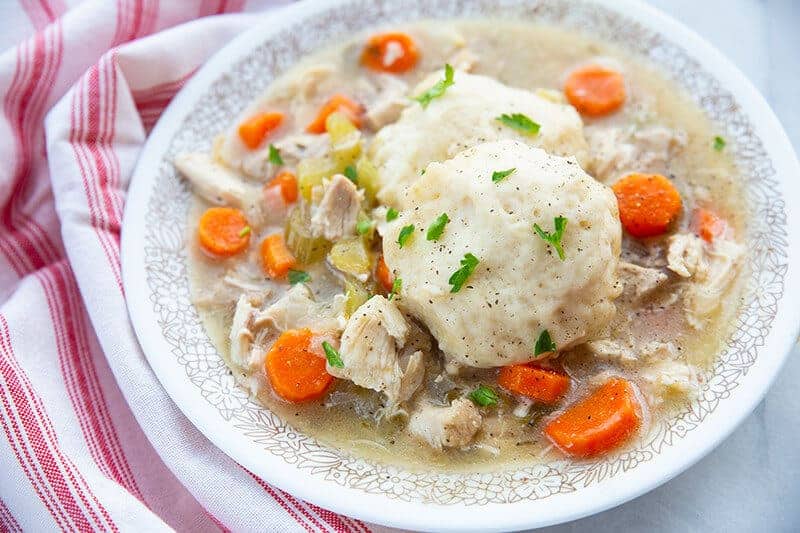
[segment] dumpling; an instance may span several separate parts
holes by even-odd
[[[546,329],[558,348],[567,348],[587,340],[605,326],[615,312],[614,300],[622,289],[617,273],[622,235],[614,192],[585,173],[575,159],[549,155],[543,150],[515,141],[507,140],[482,144],[464,151],[446,162],[429,164],[424,175],[408,189],[404,207],[398,219],[382,227],[385,262],[402,283],[399,303],[428,327],[449,361],[474,367],[492,367],[534,360],[534,347],[541,332]],[[554,232],[554,217],[564,217],[568,220],[561,241],[566,259],[560,260],[554,248],[533,231],[534,222],[547,232]],[[468,252],[480,261],[460,291],[452,294],[448,280]],[[426,240],[427,227],[444,213],[449,219],[439,240]],[[397,239],[402,228],[414,224],[414,233],[401,247]],[[493,171],[515,170],[500,181],[493,182]]]
[[[380,176],[379,200],[400,208],[404,201],[403,190],[414,183],[429,162],[447,160],[465,149],[481,143],[503,139],[515,139],[560,155],[575,155],[581,163],[588,158],[587,144],[583,134],[583,124],[577,112],[570,106],[554,102],[526,90],[509,87],[491,78],[457,71],[454,76],[455,83],[440,97],[433,99],[425,109],[415,101],[405,109],[397,122],[378,131],[370,148],[370,159],[377,166]],[[521,113],[541,126],[536,135],[527,135],[496,120],[499,115]],[[436,73],[422,81],[412,94],[418,94],[428,89],[442,77],[442,73]]]

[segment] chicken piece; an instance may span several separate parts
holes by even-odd
[[[304,284],[297,284],[290,289],[278,300],[266,309],[258,312],[253,318],[253,328],[259,328],[269,325],[281,332],[291,329],[308,328],[317,334],[336,334],[344,328],[344,314],[345,295],[341,294],[335,295],[332,300],[324,302],[316,302],[310,289]]]
[[[397,351],[404,347],[408,331],[408,326],[404,317],[393,302],[377,294],[357,309],[348,321],[341,338],[340,353],[344,367],[335,367],[328,365],[327,371],[336,377],[349,380],[358,385],[384,394],[386,401],[385,415],[391,416],[396,413],[399,404],[411,397],[421,383],[424,372],[422,352],[417,351],[401,359]],[[401,369],[401,362],[405,362],[405,367]]]
[[[365,103],[365,117],[368,125],[373,131],[377,131],[384,126],[397,120],[403,110],[409,103],[408,95],[409,89],[407,83],[396,76],[387,74],[378,74],[372,76],[369,81],[364,80],[364,85],[359,88],[359,99]]]
[[[230,342],[230,358],[232,363],[240,367],[246,367],[249,361],[251,344],[254,338],[253,325],[253,320],[256,309],[251,303],[248,297],[244,294],[239,297],[235,311],[229,336]]]
[[[212,204],[229,206],[241,209],[246,215],[250,224],[255,224],[261,217],[259,203],[262,197],[260,188],[247,183],[235,172],[214,160],[211,155],[204,153],[182,153],[177,155],[174,161],[175,166],[187,179],[191,184],[194,192]]]
[[[668,244],[667,267],[681,277],[688,278],[694,275],[703,276],[708,272],[708,266],[704,254],[704,245],[702,240],[694,234],[677,234],[672,236],[668,240]]]
[[[435,449],[440,450],[444,447],[455,448],[462,448],[468,445],[481,427],[482,419],[480,412],[470,400],[463,398],[457,398],[449,407],[439,407],[428,404],[412,415],[409,421],[408,428],[411,434],[423,440]]]
[[[650,406],[658,406],[664,401],[670,399],[688,399],[696,397],[700,391],[700,377],[696,367],[685,362],[673,359],[662,359],[641,369],[638,374],[642,382],[642,390]]]
[[[326,133],[324,134],[301,134],[291,135],[279,140],[274,143],[275,148],[278,149],[285,164],[290,165],[295,164],[304,159],[322,157],[328,153],[330,149],[330,136]]]
[[[462,48],[451,56],[447,63],[451,65],[456,70],[467,72],[471,72],[479,61],[479,57],[471,50],[467,48]]]
[[[321,200],[312,217],[310,226],[312,233],[315,237],[323,236],[330,241],[334,241],[355,233],[355,228],[362,198],[354,183],[341,174],[335,174],[326,187]]]
[[[707,317],[718,309],[725,293],[735,280],[744,251],[744,247],[730,240],[716,240],[713,246],[705,249],[709,269],[700,275],[695,275],[694,281],[688,288],[684,296],[684,300],[686,304],[686,316],[689,323],[696,329],[701,329],[704,325]]]
[[[678,356],[678,351],[673,343],[666,343],[658,341],[650,341],[643,344],[639,344],[631,339],[626,341],[619,339],[604,339],[602,340],[590,341],[586,345],[592,354],[600,358],[612,360],[616,360],[621,363],[641,361],[646,362],[653,360],[673,359]]]
[[[686,134],[681,131],[676,131],[660,126],[648,127],[650,128],[632,130],[619,128],[587,127],[585,131],[593,157],[589,168],[600,182],[618,178],[622,174],[635,171],[667,174],[669,159],[686,145]]]
[[[668,275],[658,269],[642,267],[631,263],[623,262],[619,262],[619,274],[625,285],[625,292],[632,293],[635,301],[659,288],[668,280]]]

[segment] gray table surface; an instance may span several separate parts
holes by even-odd
[[[722,445],[686,472],[659,488],[624,505],[585,519],[541,530],[549,533],[590,532],[737,532],[742,531],[783,532],[800,531],[800,395],[797,390],[800,379],[800,349],[796,346],[780,376],[756,410]],[[650,0],[651,4],[691,27],[728,56],[762,92],[783,124],[796,150],[800,149],[800,0]]]

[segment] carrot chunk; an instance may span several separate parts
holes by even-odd
[[[280,188],[281,195],[285,203],[288,204],[294,203],[297,199],[298,195],[298,183],[296,175],[289,171],[281,171],[267,184],[267,188],[276,187]]]
[[[615,183],[612,187],[618,201],[620,221],[627,232],[633,236],[641,238],[663,234],[677,217],[682,206],[680,194],[671,182],[665,177],[659,174],[643,174],[636,173],[625,176]]]
[[[279,278],[284,276],[296,263],[295,258],[285,243],[283,235],[279,233],[275,233],[266,237],[262,242],[260,247],[263,269],[271,278]]]
[[[386,292],[391,292],[393,285],[393,276],[386,263],[385,262],[383,255],[381,255],[377,262],[375,273],[375,277]]]
[[[326,361],[323,355],[312,350],[311,344],[313,337],[312,332],[306,328],[298,330],[287,330],[276,340],[267,354],[265,362],[265,370],[274,391],[282,398],[290,402],[302,402],[316,399],[322,397],[334,378],[326,370]]]
[[[638,429],[641,419],[641,410],[632,386],[627,380],[620,378],[612,378],[586,398],[574,404],[546,425],[545,432],[555,445],[567,454],[580,457],[590,457],[604,453],[620,445]]]
[[[582,114],[595,117],[607,115],[617,110],[624,102],[626,98],[626,91],[623,77],[619,72],[597,65],[590,65],[575,70],[569,74],[564,87],[565,94],[569,102]]]
[[[281,124],[283,120],[283,114],[278,112],[263,112],[255,115],[242,122],[238,129],[238,133],[241,139],[249,149],[256,149],[270,133],[278,128]]]
[[[377,72],[403,73],[413,68],[418,61],[419,53],[415,42],[408,34],[397,32],[388,32],[371,36],[364,47],[361,57],[361,63],[366,67]]]
[[[244,214],[238,209],[226,207],[213,207],[206,210],[200,218],[198,225],[198,234],[200,243],[203,249],[216,256],[225,257],[233,256],[247,248],[250,238],[250,229]]]
[[[557,402],[568,390],[570,383],[570,378],[564,373],[527,364],[505,366],[500,370],[498,384],[510,392],[528,397],[541,402],[551,404]]]
[[[712,243],[716,237],[718,237],[725,232],[727,225],[725,221],[719,217],[713,212],[707,209],[699,208],[694,212],[692,226],[698,235],[707,242]]]
[[[335,94],[322,106],[313,122],[307,126],[306,131],[310,133],[321,134],[326,132],[326,121],[329,115],[335,112],[339,112],[344,113],[347,117],[357,128],[361,128],[361,116],[364,110],[362,105],[346,96],[341,94]]]

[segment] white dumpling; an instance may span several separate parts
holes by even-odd
[[[560,350],[584,342],[606,325],[615,312],[614,300],[622,288],[617,272],[621,241],[621,230],[614,192],[585,173],[574,159],[561,158],[516,141],[507,140],[477,145],[442,163],[431,163],[422,177],[408,189],[403,210],[398,219],[382,227],[384,255],[388,266],[403,283],[399,303],[428,327],[449,361],[470,366],[493,367],[533,360],[535,342],[546,328]],[[561,261],[552,246],[533,232],[533,223],[552,233],[555,216],[568,218],[562,242],[566,260]],[[467,252],[479,258],[479,265],[458,293],[451,293],[450,279]],[[436,242],[425,239],[428,226],[444,212],[450,220]],[[401,249],[397,238],[402,227],[414,224],[414,234]],[[493,171],[517,169],[498,183],[492,181]]]
[[[412,100],[397,122],[378,131],[370,148],[370,158],[380,172],[380,188],[378,196],[382,202],[401,207],[404,201],[403,189],[414,183],[429,162],[447,160],[465,149],[481,143],[504,139],[515,139],[560,155],[575,155],[582,163],[587,157],[587,146],[580,117],[573,107],[551,101],[530,91],[507,86],[491,78],[457,71],[454,76],[455,83],[441,96],[432,100],[426,108]],[[527,135],[497,121],[499,115],[521,113],[541,126],[536,135]],[[436,72],[421,82],[412,94],[418,94],[426,90],[442,78],[442,72]]]

